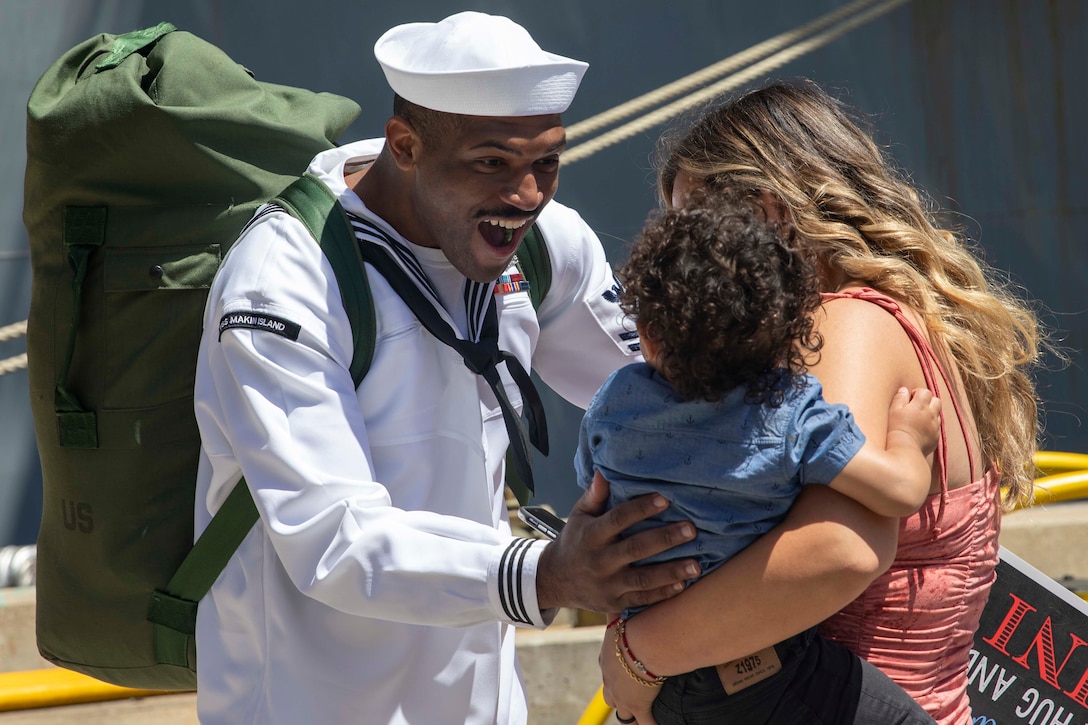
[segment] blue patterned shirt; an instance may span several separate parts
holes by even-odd
[[[599,390],[583,418],[575,460],[579,486],[587,487],[598,469],[610,483],[610,507],[656,491],[672,502],[664,512],[631,528],[626,534],[687,519],[699,529],[695,539],[639,563],[651,563],[689,556],[698,560],[704,574],[724,562],[781,521],[804,484],[828,484],[863,445],[865,439],[846,406],[825,402],[820,383],[809,374],[803,389],[790,388],[781,407],[746,404],[744,387],[732,390],[719,402],[681,400],[671,386],[644,362],[617,369]]]

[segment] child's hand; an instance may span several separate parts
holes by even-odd
[[[925,388],[910,391],[905,387],[899,387],[891,402],[888,417],[887,436],[883,446],[872,440],[867,440],[860,450],[830,483],[831,488],[852,498],[881,516],[899,518],[915,513],[926,499],[933,485],[933,464],[928,458],[936,448],[940,432],[940,402]]]
[[[898,431],[911,436],[918,444],[925,456],[930,455],[936,448],[940,430],[940,418],[941,402],[927,389],[921,388],[910,391],[905,387],[901,387],[893,398],[889,412],[888,427],[889,434]]]

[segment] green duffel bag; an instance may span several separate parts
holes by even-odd
[[[30,238],[33,285],[27,336],[31,401],[44,484],[43,511],[37,553],[37,637],[41,655],[54,663],[119,685],[158,689],[194,689],[196,658],[192,629],[197,604],[257,517],[243,482],[192,554],[194,493],[199,444],[192,399],[197,351],[208,287],[226,250],[260,204],[278,195],[303,174],[313,156],[329,148],[359,113],[359,106],[344,97],[260,82],[215,46],[166,24],[121,36],[99,35],[66,52],[40,79],[29,98],[24,219]],[[336,203],[321,184],[292,187],[312,217],[306,220],[333,263],[354,328],[367,303],[351,285],[364,278],[354,241],[340,217],[324,228]]]

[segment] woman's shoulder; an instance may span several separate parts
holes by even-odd
[[[853,399],[844,395],[844,391],[870,386],[880,390],[905,385],[912,388],[924,384],[914,345],[895,312],[900,310],[909,319],[916,314],[900,302],[886,296],[869,295],[827,298],[816,318],[816,331],[822,336],[823,344],[818,362],[810,369],[820,379],[825,389],[831,391],[831,400]]]
[[[847,340],[858,340],[878,346],[883,341],[893,342],[898,341],[909,346],[909,339],[900,318],[904,318],[917,328],[921,325],[921,317],[909,304],[873,289],[857,287],[845,289],[833,295],[826,295],[816,320],[817,331],[824,337],[825,343]],[[873,349],[873,354],[880,354],[880,349]]]

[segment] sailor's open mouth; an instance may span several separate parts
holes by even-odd
[[[516,220],[499,218],[485,218],[479,223],[478,228],[485,241],[491,246],[497,248],[505,247],[520,241],[521,233],[529,220],[525,219]]]

